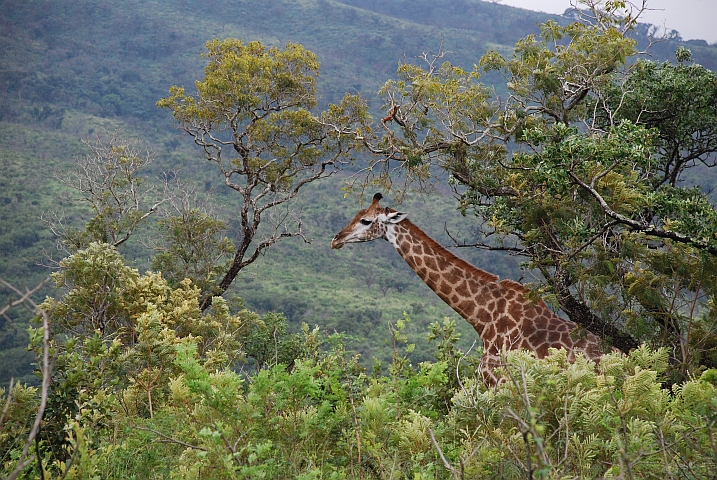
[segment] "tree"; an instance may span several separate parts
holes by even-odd
[[[142,150],[136,143],[117,137],[106,139],[98,137],[95,142],[83,141],[90,152],[76,160],[76,169],[56,174],[57,178],[69,188],[79,193],[83,201],[90,206],[94,216],[88,221],[84,229],[80,230],[69,226],[56,214],[42,218],[58,238],[63,249],[69,253],[73,253],[93,242],[109,243],[116,247],[125,243],[145,220],[157,211],[161,204],[166,201],[166,184],[164,195],[152,202],[152,198],[155,194],[156,186],[140,176],[139,172],[153,160],[155,155],[149,150]]]
[[[699,65],[691,63],[692,58],[689,50],[681,47],[676,52],[677,64],[639,60],[630,68],[630,73],[622,83],[615,83],[606,91],[604,107],[599,109],[598,118],[603,125],[613,124],[625,119],[649,129],[655,129],[655,160],[659,162],[651,179],[652,186],[656,189],[664,185],[676,187],[687,169],[700,165],[713,168],[716,159],[710,157],[717,149],[717,74]]]
[[[336,167],[347,161],[354,144],[351,132],[365,124],[367,117],[367,108],[358,96],[346,95],[339,105],[331,105],[319,114],[310,113],[317,105],[315,82],[319,66],[314,54],[297,44],[289,44],[283,49],[265,47],[259,42],[244,43],[234,39],[209,41],[204,56],[208,59],[204,79],[196,83],[197,94],[187,94],[183,87],[171,87],[169,96],[157,102],[160,107],[170,109],[181,127],[202,150],[205,159],[216,164],[227,186],[239,194],[238,216],[240,233],[231,265],[211,293],[201,300],[202,310],[212,303],[212,296],[224,293],[242,269],[253,262],[270,247],[284,237],[303,237],[300,218],[290,209],[290,203],[304,186],[333,174]],[[271,225],[260,230],[261,223]]]
[[[711,167],[708,155],[715,150],[715,74],[697,66],[669,66],[640,62],[628,66],[628,59],[636,54],[634,41],[626,36],[644,6],[632,12],[630,2],[586,2],[579,21],[563,27],[551,21],[541,25],[540,37],[530,35],[517,43],[512,59],[490,50],[479,62],[484,70],[500,72],[506,80],[507,98],[501,98],[479,83],[479,68],[469,72],[441,61],[442,55],[424,56],[426,67],[401,64],[398,79],[387,82],[382,91],[388,107],[400,105],[391,123],[384,122],[383,135],[358,136],[376,156],[370,171],[373,180],[391,185],[400,171],[407,184],[423,187],[437,169],[448,173],[464,214],[473,213],[478,217],[482,234],[497,238],[492,242],[481,239],[474,246],[505,251],[525,258],[524,268],[540,274],[535,290],[560,307],[572,320],[627,352],[643,341],[671,347],[674,371],[678,377],[714,360],[717,326],[713,309],[717,273],[712,266],[717,249],[717,213],[702,190],[677,184],[684,170],[700,161]]]
[[[30,329],[32,346],[38,355],[42,354],[44,331],[54,356],[54,367],[43,392],[44,414],[39,432],[38,456],[69,469],[73,463],[82,464],[79,458],[74,462],[67,459],[90,454],[81,450],[79,435],[85,435],[85,441],[100,437],[111,422],[109,418],[119,410],[124,415],[153,418],[156,409],[170,394],[169,381],[180,372],[174,362],[179,347],[190,343],[202,365],[209,370],[234,367],[244,359],[242,341],[251,324],[260,322],[259,316],[245,310],[232,314],[223,299],[216,300],[210,310],[203,315],[198,306],[200,290],[187,279],[173,289],[159,273],[148,272],[141,276],[137,270],[126,265],[120,253],[112,245],[93,242],[85,249],[81,249],[60,262],[58,271],[51,275],[60,294],[56,299],[47,298],[36,310],[44,315],[45,329]]]

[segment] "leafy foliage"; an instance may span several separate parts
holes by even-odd
[[[437,341],[437,361],[412,364],[406,356],[413,348],[405,334],[411,323],[408,317],[395,321],[389,331],[395,354],[385,374],[376,369],[370,375],[345,348],[341,334],[326,335],[304,324],[302,332],[283,343],[286,354],[258,364],[254,373],[233,370],[237,353],[256,350],[252,333],[288,339],[268,332],[266,326],[282,331],[279,317],[258,318],[246,310],[232,316],[218,297],[207,315],[199,315],[196,288],[190,303],[174,295],[156,297],[153,293],[168,288],[160,275],[141,277],[143,306],[132,319],[137,338],[130,343],[119,337],[103,340],[99,334],[53,344],[58,353],[53,392],[34,457],[42,460],[26,467],[27,476],[41,468],[45,477],[91,478],[101,474],[107,478],[141,478],[150,475],[172,478],[195,478],[200,475],[215,478],[443,478],[608,477],[655,478],[668,474],[681,478],[705,478],[717,465],[717,452],[712,441],[716,427],[717,385],[714,369],[668,390],[660,385],[668,365],[667,351],[641,347],[629,355],[607,354],[598,366],[580,356],[572,365],[562,349],[539,361],[526,351],[505,353],[502,385],[487,389],[478,378],[477,357],[457,350],[455,325],[449,321],[432,325],[429,337]],[[12,416],[3,416],[0,441],[4,472],[14,467],[13,457],[22,445],[23,425],[34,416],[35,389],[17,386],[8,402]],[[89,259],[112,247],[98,245],[74,255]],[[228,338],[221,335],[227,328],[234,329]],[[37,348],[39,335],[30,334]],[[282,358],[291,363],[275,363]]]
[[[158,251],[152,262],[152,268],[163,273],[164,277],[175,287],[184,279],[189,279],[203,292],[212,293],[218,276],[225,272],[229,265],[229,258],[234,251],[234,244],[226,235],[227,224],[216,218],[206,211],[182,201],[181,206],[158,221],[158,225],[160,232],[161,244],[156,247]]]
[[[717,77],[714,72],[692,62],[692,53],[683,47],[676,52],[679,61],[677,65],[666,62],[652,62],[641,60],[631,67],[630,75],[621,84],[615,83],[606,93],[607,108],[600,109],[604,123],[613,122],[625,119],[654,130],[656,135],[654,145],[656,152],[651,182],[654,189],[664,185],[675,187],[687,173],[687,169],[702,164],[708,167],[713,166],[714,160],[709,158],[717,147],[714,142],[716,129],[714,97],[717,91]]]

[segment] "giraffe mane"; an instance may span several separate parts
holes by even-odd
[[[506,290],[512,290],[518,293],[527,297],[531,290],[524,285],[520,283],[510,279],[502,279],[498,284]],[[550,309],[552,311],[553,309],[548,307],[544,300],[539,297],[531,300],[534,305],[540,305]]]
[[[501,286],[505,287],[506,289],[510,289],[518,291],[522,293],[528,293],[530,290],[520,283],[510,279],[504,279],[499,282]]]

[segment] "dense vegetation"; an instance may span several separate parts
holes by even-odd
[[[0,203],[0,252],[0,277],[20,286],[37,284],[57,258],[53,235],[40,217],[57,213],[75,227],[88,212],[53,176],[89,152],[81,140],[94,141],[94,135],[119,136],[149,145],[156,155],[140,176],[151,181],[163,171],[174,171],[201,191],[211,192],[216,208],[232,208],[222,179],[193,159],[197,153],[172,130],[168,115],[154,105],[170,85],[189,86],[201,75],[200,53],[208,39],[232,37],[278,46],[298,41],[317,54],[322,65],[317,87],[320,108],[340,100],[346,92],[362,94],[375,117],[383,116],[382,103],[374,95],[386,78],[394,76],[397,62],[443,47],[453,65],[472,66],[488,47],[509,54],[515,41],[548,17],[484,2],[426,2],[420,15],[396,2],[312,2],[274,1],[269,5],[212,0],[199,13],[184,2],[126,2],[121,6],[100,0],[89,2],[0,2],[3,11],[0,104]],[[240,286],[254,282],[240,294],[253,309],[283,311],[289,315],[293,330],[301,319],[332,328],[342,323],[382,322],[413,306],[414,322],[425,327],[433,318],[451,314],[436,297],[426,296],[424,287],[388,249],[379,249],[379,258],[365,249],[339,253],[339,263],[326,277],[332,293],[319,301],[311,284],[302,280],[316,275],[316,267],[325,251],[326,242],[356,208],[351,198],[341,203],[340,177],[297,199],[310,214],[305,219],[306,238],[315,240],[308,246],[295,242],[268,255],[270,260],[261,262],[261,272],[248,270],[238,281]],[[11,321],[0,319],[0,381],[7,383],[13,377],[31,381],[25,328],[30,317],[21,309],[14,309]],[[471,243],[471,227],[451,213],[454,206],[445,189],[430,202],[405,205],[412,219],[437,238],[450,243],[442,228],[447,218],[450,232]],[[461,254],[504,277],[522,278],[518,260],[509,256],[463,250]],[[715,49],[694,41],[690,46],[696,63],[717,69]],[[672,59],[680,37],[676,35],[651,47],[651,59]],[[151,267],[151,256],[139,245],[129,244],[126,253],[139,268]],[[355,344],[370,356],[387,357],[384,342],[378,338]],[[499,76],[489,72],[483,78],[504,93],[508,91]],[[641,24],[634,32],[643,48],[649,27]],[[358,270],[378,273],[363,280],[344,273]],[[8,290],[0,289],[3,304],[12,298]],[[697,177],[703,187],[712,188],[708,178]]]
[[[111,315],[103,333],[89,330],[53,348],[58,354],[39,441],[42,466],[31,455],[25,475],[35,479],[42,468],[44,478],[496,478],[573,477],[672,478],[709,478],[717,467],[717,453],[712,442],[717,426],[717,380],[713,369],[669,392],[661,387],[667,365],[667,352],[639,348],[626,357],[615,353],[603,358],[599,368],[583,358],[569,365],[564,351],[558,351],[540,362],[527,353],[515,352],[505,357],[507,383],[490,390],[476,377],[479,357],[457,350],[454,322],[435,323],[429,328],[436,360],[413,365],[406,356],[415,345],[407,343],[408,319],[397,319],[391,326],[393,356],[384,375],[379,366],[368,372],[344,346],[342,334],[326,334],[305,324],[299,334],[286,334],[284,321],[273,313],[261,317],[244,309],[233,314],[220,296],[216,298],[209,312],[202,314],[198,307],[200,292],[187,281],[173,290],[159,274],[139,274],[109,245],[95,243],[66,259],[54,279],[68,291],[59,303],[46,302],[43,307],[64,326],[95,317],[100,307],[108,306]],[[2,454],[7,472],[14,466],[36,406],[38,390],[18,385],[12,389],[13,400],[3,420]],[[34,349],[42,354],[42,328],[30,331]],[[253,358],[256,367],[233,370],[247,356]],[[97,297],[97,284],[112,279],[102,299]]]
[[[425,2],[420,17],[400,2],[276,1],[255,8],[251,3],[210,1],[200,14],[183,2],[129,2],[120,9],[110,2],[5,4],[0,153],[2,176],[1,279],[12,308],[2,308],[0,361],[8,388],[0,389],[0,473],[7,478],[529,478],[541,477],[710,478],[717,472],[717,327],[715,255],[717,251],[717,215],[708,194],[717,134],[717,75],[707,68],[715,50],[697,43],[677,50],[677,63],[634,60],[650,28],[634,24],[622,1],[552,20],[539,15],[540,29],[511,9],[481,2]],[[401,208],[436,237],[444,228],[491,254],[471,253],[487,269],[504,276],[530,275],[534,294],[628,354],[611,353],[597,366],[582,358],[570,365],[562,351],[540,361],[524,351],[505,354],[500,386],[487,389],[476,375],[481,351],[465,322],[455,322],[386,243],[330,253],[328,240],[355,213],[355,196],[342,195],[341,184],[356,191],[378,188],[406,199]],[[402,56],[434,48],[436,53],[399,63],[398,75],[372,96]],[[160,102],[199,148],[172,136]],[[36,261],[52,266],[52,286],[39,283],[48,271]],[[679,46],[675,34],[654,51]],[[12,285],[43,287],[29,293]],[[207,39],[203,60],[195,54]],[[424,203],[423,191],[439,192]],[[36,377],[27,373],[34,358]]]

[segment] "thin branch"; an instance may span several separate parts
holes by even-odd
[[[116,247],[120,245],[130,238],[134,232],[134,228],[143,222],[147,218],[151,215],[154,214],[163,203],[170,199],[166,197],[156,203],[145,213],[136,221],[135,225],[128,228],[128,230],[123,238],[113,243],[112,246]]]
[[[144,427],[135,426],[134,428],[139,430],[148,431],[157,435],[169,441],[186,447],[195,449],[203,451],[209,451],[202,447],[190,444],[174,438],[156,430]]]
[[[458,480],[463,477],[463,475],[459,476],[455,469],[448,461],[445,457],[441,449],[436,440],[432,429],[430,427],[429,432],[432,443],[436,449],[446,469],[452,472],[454,479]]]
[[[40,404],[36,414],[35,419],[15,468],[5,480],[15,480],[27,466],[31,464],[34,459],[27,458],[30,447],[39,431],[42,420],[47,403],[51,378],[52,364],[50,361],[49,322],[49,318],[57,303],[56,300],[48,311],[38,308],[37,311],[42,318],[43,324],[42,382]]]
[[[50,279],[50,277],[46,277],[35,287],[31,290],[26,289],[26,293],[23,293],[12,285],[0,278],[0,283],[12,290],[16,293],[22,297],[17,300],[11,302],[0,310],[0,315],[4,315],[8,310],[14,307],[22,304],[29,303],[33,308],[37,308],[37,306],[30,296],[42,288]]]
[[[568,258],[571,259],[575,257],[576,255],[589,246],[596,240],[600,237],[608,232],[610,228],[620,223],[616,221],[614,221],[606,224],[595,234],[569,255]]]
[[[8,394],[6,402],[1,414],[0,415],[0,431],[4,421],[7,413],[11,404],[12,400],[12,391],[14,382],[14,378],[11,377],[9,386],[7,392]]]
[[[460,242],[450,233],[444,224],[444,231],[455,244],[445,247],[448,248],[454,247],[457,248],[464,248],[468,247],[477,248],[484,250],[495,251],[502,251],[513,252],[510,254],[516,255],[520,254],[527,255],[525,248],[512,247],[502,246],[497,246],[488,244],[481,242],[470,243]]]

